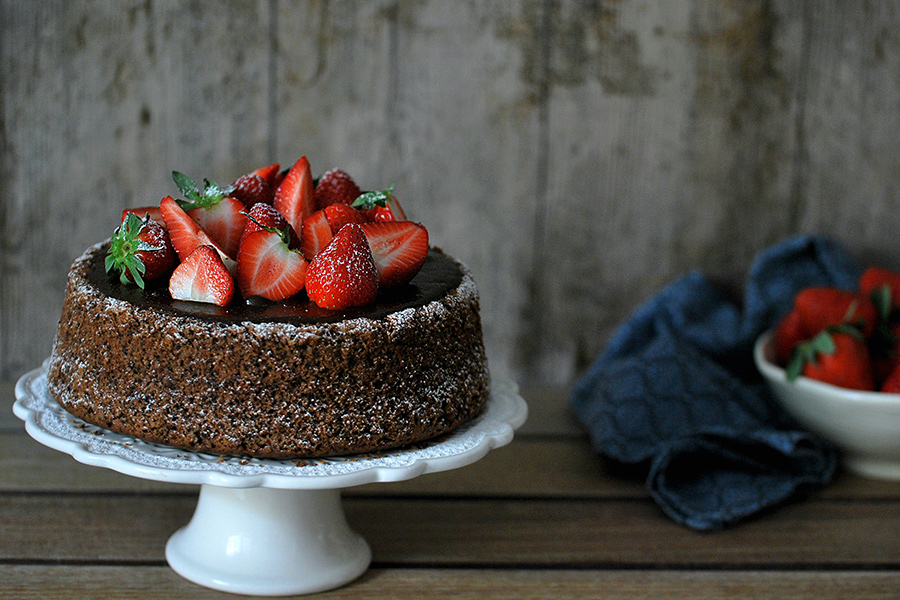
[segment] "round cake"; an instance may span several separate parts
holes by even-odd
[[[434,247],[411,282],[380,291],[372,304],[337,311],[320,308],[302,294],[283,302],[243,301],[225,306],[174,300],[163,285],[131,286],[103,268],[109,242],[90,247],[72,266],[48,371],[49,390],[66,410],[87,422],[143,440],[196,451],[273,458],[315,457],[379,451],[430,439],[450,431],[477,414],[489,394],[489,379],[481,329],[477,288],[466,267]]]

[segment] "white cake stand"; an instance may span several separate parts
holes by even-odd
[[[152,480],[201,485],[198,503],[191,521],[172,535],[165,548],[168,564],[184,578],[207,587],[232,593],[270,596],[310,593],[335,588],[354,580],[368,568],[372,554],[366,541],[347,526],[339,489],[368,483],[406,480],[427,473],[454,469],[476,462],[490,450],[511,442],[514,430],[527,419],[527,407],[512,381],[495,382],[483,413],[473,421],[441,439],[401,450],[339,458],[296,460],[249,459],[189,452],[148,443],[85,423],[60,407],[47,389],[46,365],[26,374],[17,383],[14,413],[25,422],[27,432],[38,442],[68,454],[84,464],[112,469],[121,473]]]

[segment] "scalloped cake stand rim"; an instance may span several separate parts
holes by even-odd
[[[41,367],[24,374],[16,384],[15,414],[24,421],[28,434],[42,444],[70,455],[79,462],[146,479],[175,483],[210,485],[239,488],[264,487],[280,489],[335,489],[375,482],[403,481],[427,473],[454,469],[476,462],[492,449],[508,444],[512,440],[514,431],[527,420],[528,409],[514,382],[507,380],[493,382],[490,395],[480,415],[453,432],[436,440],[393,451],[333,458],[280,460],[247,458],[198,453],[152,444],[90,425],[66,412],[47,390],[47,361]]]

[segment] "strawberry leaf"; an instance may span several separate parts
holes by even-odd
[[[201,196],[200,191],[194,180],[183,173],[177,171],[173,171],[172,176],[175,183],[184,198],[190,201],[195,202],[199,201]]]
[[[146,267],[137,252],[150,246],[138,238],[145,223],[135,213],[129,213],[125,220],[115,231],[110,241],[110,246],[105,261],[105,268],[107,272],[118,270],[120,274],[120,282],[129,283],[133,282],[143,289],[144,285],[143,275],[146,271]]]
[[[174,182],[184,196],[184,200],[178,200],[178,203],[185,212],[198,208],[209,208],[219,204],[227,196],[236,190],[234,186],[223,187],[208,179],[204,179],[204,188],[201,190],[193,179],[178,171],[173,171],[172,174]]]
[[[351,205],[353,207],[362,210],[371,210],[378,206],[384,207],[391,199],[393,195],[393,184],[388,189],[379,191],[372,191],[366,192],[357,197]]]

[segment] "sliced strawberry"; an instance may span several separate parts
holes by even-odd
[[[208,179],[204,181],[204,186],[201,190],[194,181],[187,176],[176,171],[173,175],[173,179],[186,199],[178,203],[200,226],[226,255],[232,258],[236,256],[240,240],[246,221],[243,203],[229,195],[234,188],[223,188]]]
[[[245,298],[257,296],[278,302],[294,295],[304,288],[308,263],[299,251],[290,250],[286,233],[262,226],[246,236],[241,245],[238,257],[237,276],[238,285]]]
[[[165,196],[160,203],[160,209],[165,222],[172,243],[178,255],[179,259],[183,262],[194,249],[201,245],[207,245],[215,247],[220,254],[224,263],[232,271],[234,267],[234,261],[221,249],[217,247],[215,243],[181,207],[171,196]]]
[[[247,222],[244,203],[233,197],[227,196],[217,203],[207,208],[201,207],[194,208],[188,211],[188,215],[192,218],[229,257],[236,257],[241,237]]]
[[[174,299],[215,304],[221,306],[226,306],[231,300],[234,293],[234,281],[216,249],[207,245],[201,245],[191,252],[174,271],[169,281],[169,292]]]
[[[318,210],[334,204],[343,204],[348,205],[352,204],[361,192],[359,187],[351,177],[344,171],[340,169],[331,169],[321,176],[315,188],[315,204]]]
[[[279,177],[280,169],[279,163],[273,163],[269,165],[255,169],[252,173],[264,179],[270,185],[270,189],[274,192],[280,182],[281,178]]]
[[[159,206],[148,206],[144,207],[127,208],[122,211],[122,221],[124,221],[129,213],[134,214],[142,220],[147,214],[152,219],[164,227],[165,227],[165,223],[162,217]]]
[[[301,249],[307,260],[312,260],[320,251],[326,247],[333,237],[332,229],[324,209],[312,214],[303,221],[301,235]]]
[[[368,192],[362,194],[353,202],[352,206],[358,209],[371,221],[405,221],[407,218],[399,202],[393,192],[393,185],[387,190]]]
[[[335,310],[368,304],[374,300],[378,291],[378,276],[374,261],[365,236],[360,226],[352,223],[343,227],[323,250],[319,252],[310,264],[306,276],[306,290],[311,300],[321,307]]]
[[[254,204],[261,203],[271,204],[274,199],[274,192],[268,180],[255,173],[249,173],[240,177],[232,183],[233,190],[230,195],[240,201],[247,207],[252,207]]]
[[[301,230],[303,220],[315,211],[313,178],[307,158],[303,155],[290,169],[277,189],[274,199],[274,206],[286,219],[296,232]]]
[[[133,282],[143,289],[145,280],[152,280],[170,274],[177,262],[177,256],[165,228],[145,213],[143,220],[134,213],[126,213],[123,223],[113,234],[105,263],[106,271],[119,270],[122,283]]]
[[[363,224],[361,227],[367,239],[378,272],[380,288],[400,285],[409,282],[421,268],[427,256],[429,248],[429,236],[424,226],[410,221],[383,221]]]

